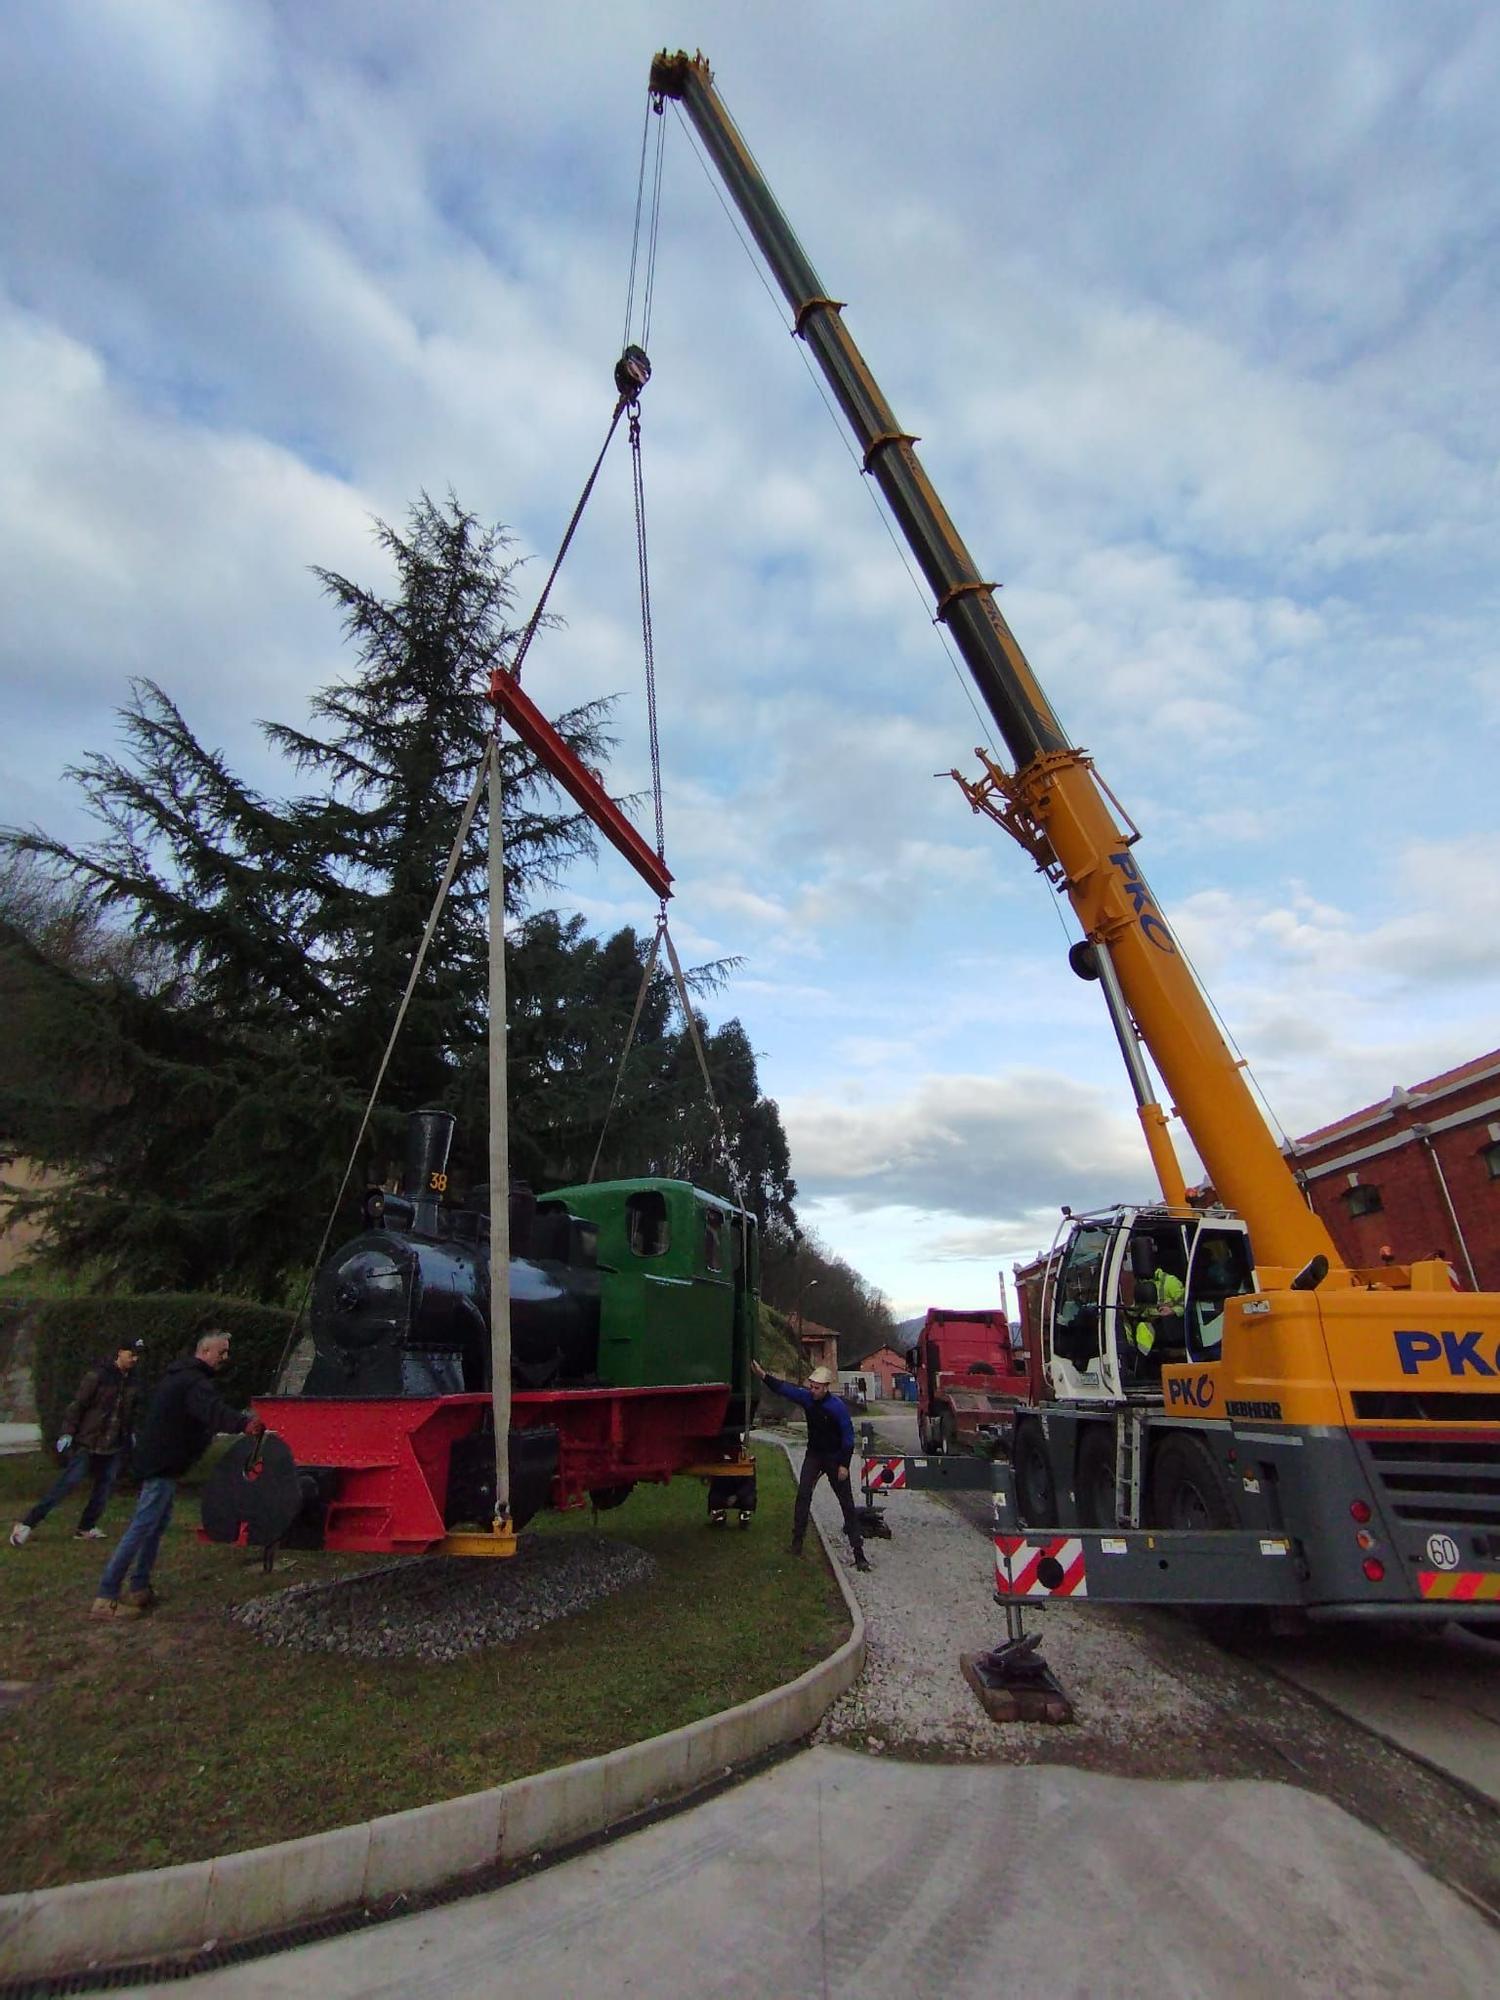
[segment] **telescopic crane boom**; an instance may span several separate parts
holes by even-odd
[[[843,322],[841,302],[831,297],[799,243],[714,87],[705,58],[662,52],[651,65],[651,92],[677,101],[697,132],[793,311],[794,329],[812,351],[907,542],[1015,766],[1009,773],[987,759],[988,777],[967,790],[975,807],[989,811],[1066,893],[1094,954],[1108,997],[1122,997],[1222,1200],[1250,1222],[1258,1266],[1297,1271],[1321,1254],[1336,1281],[1349,1281],[1325,1226],[1310,1210],[1131,851],[1136,831],[1125,829],[1087,754],[1070,741],[975,563]],[[1130,1071],[1148,1143],[1169,1200],[1181,1200],[1181,1174],[1138,1058]],[[1115,1018],[1129,1065],[1128,1027]]]

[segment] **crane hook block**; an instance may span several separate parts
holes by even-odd
[[[632,344],[626,347],[615,367],[614,378],[617,391],[626,402],[634,405],[651,375],[651,366],[647,354],[640,346]]]

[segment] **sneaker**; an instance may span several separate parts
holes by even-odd
[[[739,1516],[739,1525],[741,1529],[749,1529],[752,1523],[752,1514],[747,1511],[742,1511]]]
[[[94,1619],[116,1621],[140,1618],[143,1614],[141,1607],[135,1604],[115,1600],[100,1596],[95,1598],[90,1608],[89,1616]]]
[[[856,1571],[867,1573],[872,1570],[872,1566],[861,1553],[856,1558],[853,1566]]]
[[[9,1537],[10,1545],[14,1547],[21,1547],[31,1538],[32,1528],[23,1522],[17,1522],[12,1527]]]
[[[710,1511],[709,1518],[709,1526],[716,1528],[723,1528],[726,1524],[726,1512],[722,1509],[715,1509]]]
[[[105,1532],[100,1528],[96,1526],[85,1529],[77,1529],[74,1534],[74,1539],[88,1540],[105,1539]]]

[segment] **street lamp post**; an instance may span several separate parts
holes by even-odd
[[[816,1277],[812,1277],[799,1286],[796,1299],[797,1330],[799,1345],[803,1342],[805,1327],[802,1302],[806,1291],[814,1288],[820,1283]]]

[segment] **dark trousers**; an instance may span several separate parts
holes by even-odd
[[[852,1473],[846,1478],[837,1477],[844,1461],[836,1455],[816,1453],[809,1448],[803,1460],[794,1510],[793,1543],[800,1548],[807,1529],[814,1490],[820,1477],[826,1477],[840,1501],[845,1532],[857,1557],[863,1554],[863,1536],[852,1495]]]
[[[90,1453],[79,1449],[71,1454],[54,1484],[43,1497],[23,1518],[26,1526],[34,1529],[64,1499],[81,1485],[86,1476],[92,1476],[92,1490],[78,1524],[79,1532],[95,1526],[102,1515],[112,1492],[122,1453]]]

